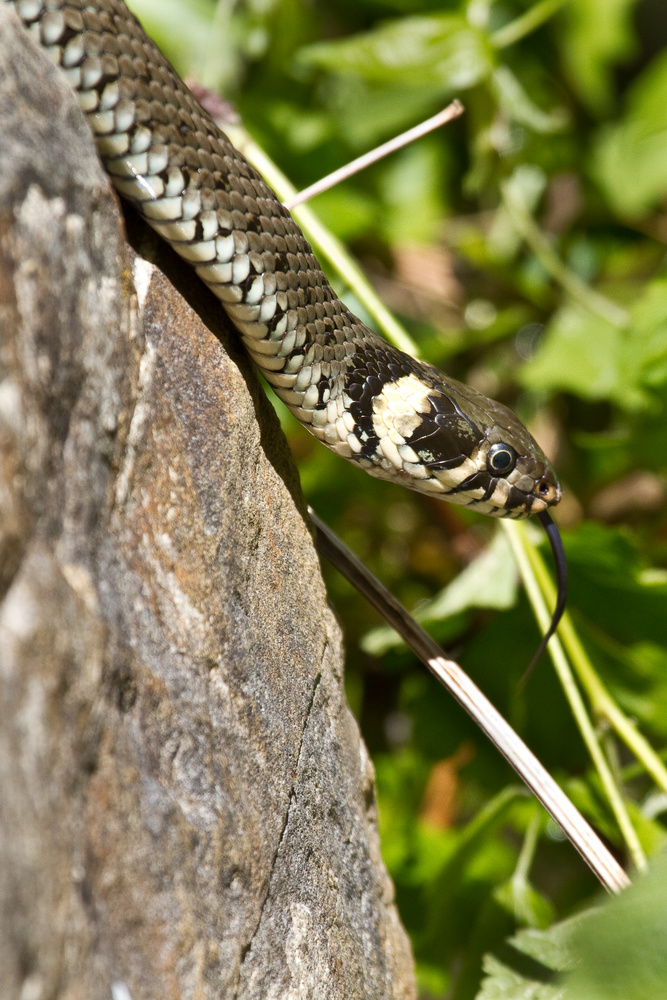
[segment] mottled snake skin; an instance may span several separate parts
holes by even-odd
[[[560,486],[541,449],[509,409],[392,347],[350,313],[331,288],[300,229],[263,180],[203,110],[121,0],[1,0],[13,8],[34,37],[67,75],[96,139],[97,147],[116,189],[191,266],[222,303],[254,361],[296,417],[326,446],[374,475],[491,515],[518,518],[542,511],[560,501]]]

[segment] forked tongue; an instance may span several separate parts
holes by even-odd
[[[547,534],[552,551],[556,570],[557,592],[557,599],[549,628],[543,637],[535,654],[519,683],[519,690],[524,687],[545,650],[550,639],[555,632],[565,609],[567,594],[567,564],[561,537],[558,528],[546,509],[537,515]]]

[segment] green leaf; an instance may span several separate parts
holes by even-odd
[[[422,118],[427,118],[442,99],[442,89],[438,84],[417,82],[413,79],[411,84],[376,83],[358,78],[342,75],[330,81],[330,103],[339,134],[351,148],[366,151],[375,143],[382,141],[412,126]]]
[[[550,134],[563,131],[567,126],[569,117],[565,108],[556,108],[549,112],[545,112],[533,102],[517,78],[507,66],[500,66],[495,70],[492,81],[494,90],[500,109],[511,117],[514,121],[542,134]]]
[[[582,525],[567,534],[567,549],[568,561],[573,570],[571,591],[573,604],[592,621],[603,627],[623,643],[652,642],[667,645],[667,618],[664,613],[667,603],[667,581],[664,574],[647,574],[637,543],[629,529],[606,526],[590,522]]]
[[[403,150],[397,155],[389,158],[383,168],[382,187],[387,211],[383,213],[382,222],[387,242],[391,245],[401,246],[407,244],[436,243],[439,235],[439,221],[444,215],[442,184],[445,167],[442,145],[429,136]]]
[[[561,977],[563,971],[571,968],[576,960],[572,940],[585,918],[578,917],[555,925],[547,931],[523,930],[484,958],[483,967],[485,975],[477,1000],[563,1000]]]
[[[501,885],[494,892],[494,896],[518,924],[527,926],[546,928],[553,922],[554,916],[553,907],[543,894],[539,893],[526,878],[515,874]]]
[[[590,110],[596,113],[608,112],[612,108],[614,83],[613,70],[614,66],[632,56],[636,48],[636,42],[632,18],[638,0],[578,0],[567,5],[562,22],[564,26],[562,52],[569,79],[577,94]]]
[[[664,110],[667,105],[667,53],[663,53],[654,59],[630,91],[625,115],[619,124],[607,126],[599,134],[593,154],[592,170],[612,208],[626,218],[640,217],[667,195],[667,117]]]
[[[370,81],[410,86],[436,83],[446,92],[461,91],[474,86],[490,74],[492,67],[492,52],[484,35],[470,27],[465,18],[459,15],[407,17],[381,23],[377,28],[340,41],[320,43],[303,48],[298,55],[298,63],[340,73],[351,73]]]
[[[645,386],[661,386],[667,382],[667,278],[658,278],[647,286],[633,310],[632,316],[637,348],[639,371]]]
[[[201,66],[202,60],[208,52],[215,8],[208,0],[190,0],[185,17],[182,0],[129,0],[128,6],[141,21],[145,29],[182,75],[192,74],[196,75]],[[199,77],[198,82],[203,82]]]
[[[648,285],[632,308],[629,326],[625,330],[615,326],[578,304],[568,303],[554,314],[538,351],[522,370],[521,377],[522,383],[536,390],[564,389],[589,400],[608,399],[630,412],[654,406],[652,390],[667,383],[667,280],[661,277]]]
[[[555,313],[545,332],[541,345],[533,358],[526,364],[521,373],[521,383],[534,390],[547,391],[561,389],[590,400],[608,399],[616,401],[630,409],[638,408],[646,401],[633,384],[625,380],[624,357],[625,332],[578,304],[568,303]]]
[[[634,884],[618,896],[605,899],[601,906],[553,926],[547,931],[521,931],[484,960],[485,979],[476,1000],[664,1000],[667,981],[667,861],[663,856],[648,874],[637,878]]]
[[[621,682],[624,686],[619,696],[626,711],[664,739],[667,735],[667,648],[653,641],[641,641],[618,653],[626,676],[620,681],[615,679],[611,689],[618,692]],[[646,844],[646,848],[650,853],[650,845]]]
[[[515,169],[506,182],[507,195],[518,201],[528,214],[532,215],[544,193],[548,180],[543,170],[532,164],[523,163]],[[518,232],[507,207],[502,201],[496,210],[487,238],[488,249],[495,260],[508,263],[515,258],[523,243],[523,236]]]
[[[638,877],[635,883],[618,897],[607,900],[603,906],[587,915],[570,939],[578,957],[576,966],[566,979],[562,996],[564,1000],[665,1000],[667,985],[667,861],[663,857],[647,875]]]
[[[433,600],[423,603],[414,613],[415,618],[423,624],[444,621],[455,618],[471,608],[484,608],[507,609],[516,603],[518,587],[518,572],[505,533],[498,531],[490,545],[478,556],[446,587]],[[402,640],[389,626],[380,626],[369,631],[363,638],[362,649],[374,655],[380,655],[389,649],[400,644]]]
[[[505,609],[515,605],[518,586],[518,571],[505,533],[498,531],[489,546],[476,558],[438,595],[431,601],[421,606],[418,613],[419,620],[423,622],[443,620],[470,608],[488,608]]]
[[[378,224],[376,203],[368,194],[348,184],[332,188],[318,196],[316,205],[318,215],[324,224],[335,230],[339,239],[351,241],[366,231],[376,228]],[[346,299],[350,298],[346,293]]]

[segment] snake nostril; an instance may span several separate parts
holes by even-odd
[[[552,487],[546,480],[542,480],[538,486],[538,491],[542,497],[549,497],[552,491]]]

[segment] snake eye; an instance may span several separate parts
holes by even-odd
[[[490,449],[487,458],[487,470],[491,475],[498,476],[506,476],[515,468],[518,456],[514,449],[509,445],[502,443],[495,443]]]

